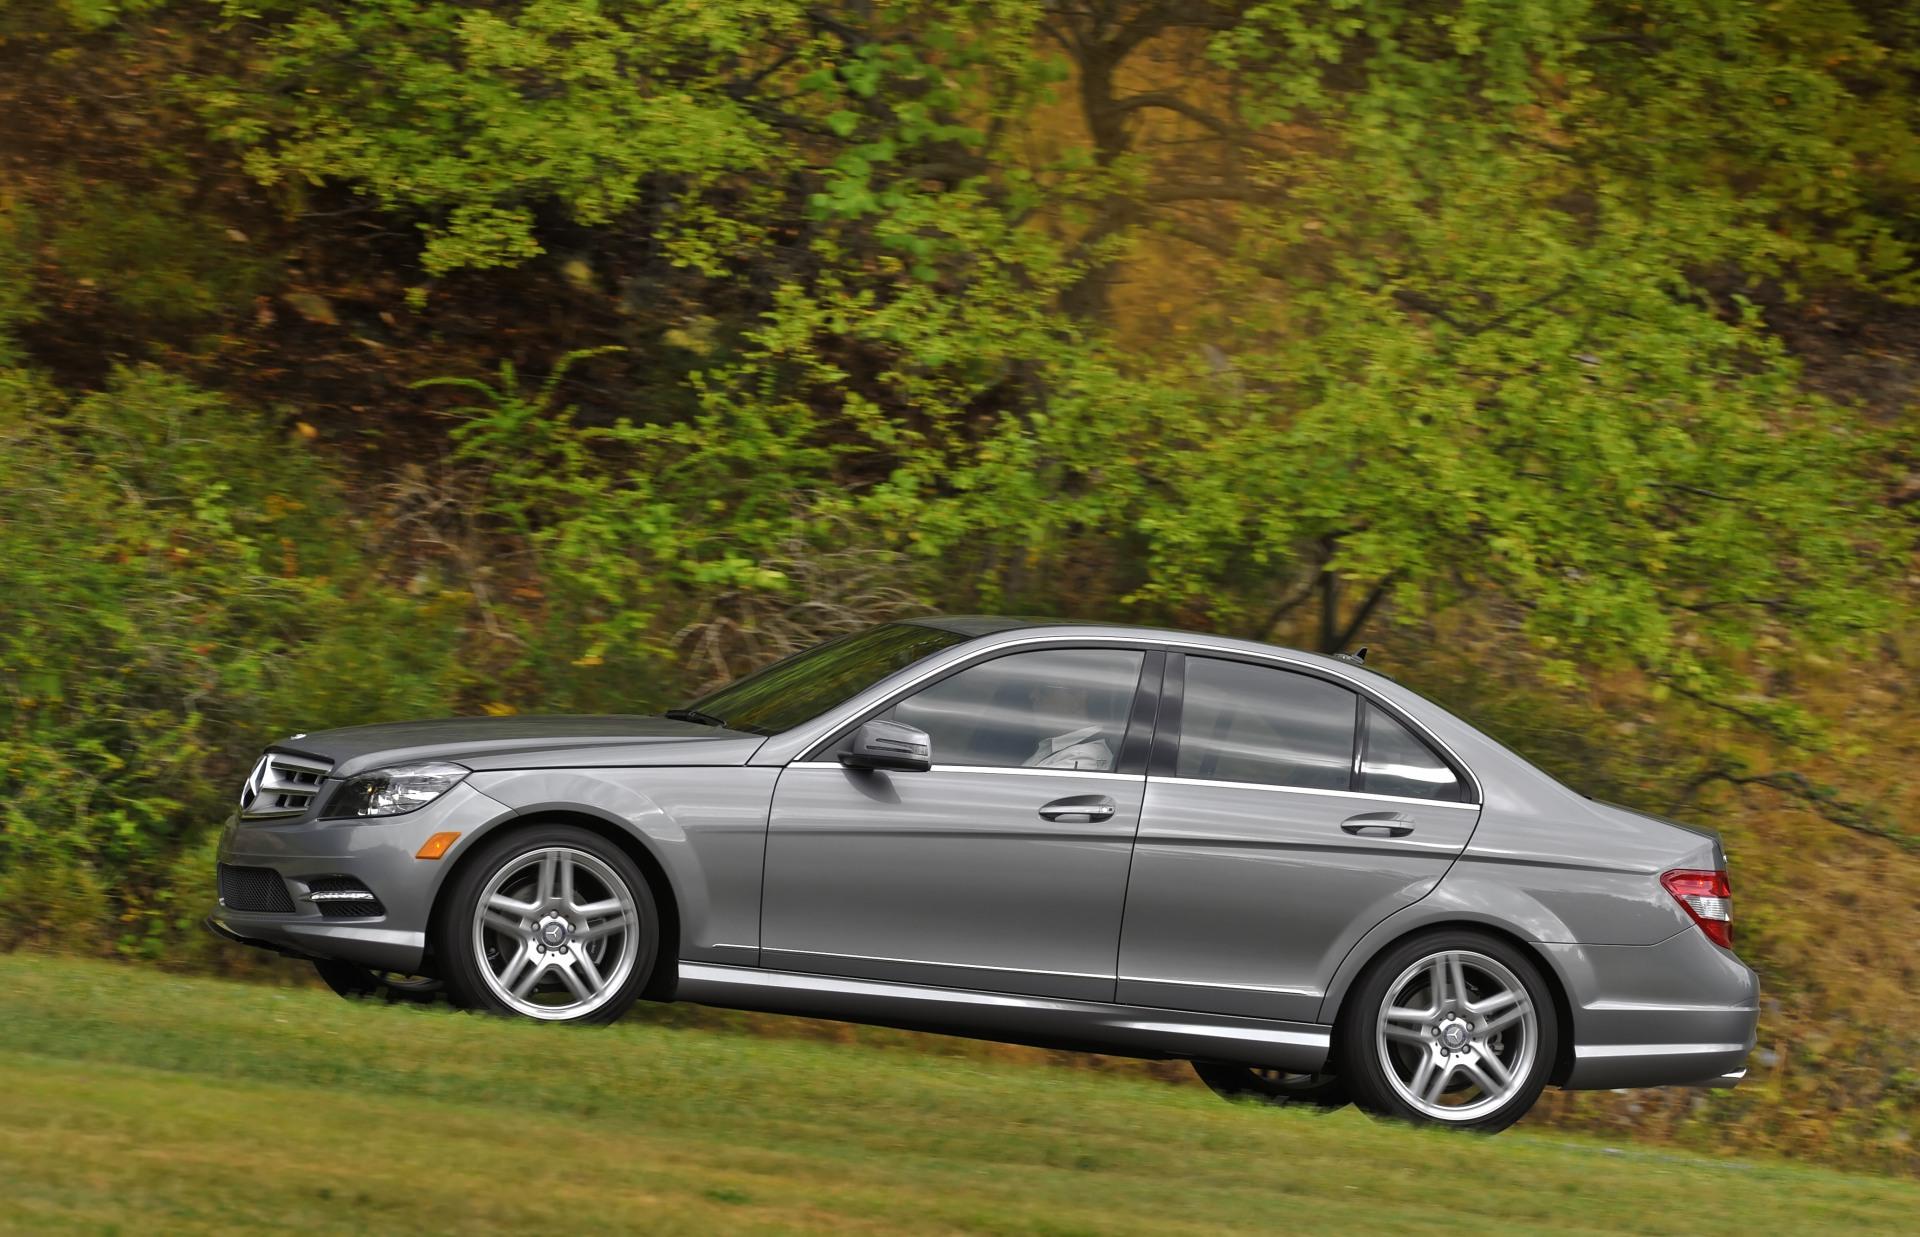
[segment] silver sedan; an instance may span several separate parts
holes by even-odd
[[[215,932],[309,960],[342,994],[425,1000],[555,1022],[610,1022],[641,998],[803,1015],[1138,1057],[1187,1059],[1220,1094],[1482,1129],[1508,1126],[1549,1086],[1730,1085],[1754,1042],[1758,982],[1733,952],[1726,858],[1714,834],[1589,800],[1457,718],[1359,662],[1193,633],[982,618],[934,618],[878,626],[791,657],[662,716],[514,717],[391,723],[294,736],[273,744],[254,767],[220,846]]]

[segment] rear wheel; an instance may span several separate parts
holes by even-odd
[[[1469,930],[1447,930],[1400,943],[1376,960],[1350,993],[1338,1027],[1339,1055],[1356,1103],[1370,1113],[1412,1121],[1490,1132],[1506,1128],[1530,1109],[1545,1086],[1555,1058],[1560,1032],[1548,982],[1536,963],[1521,950],[1496,936]]]
[[[321,979],[338,995],[351,999],[380,999],[390,1003],[433,1004],[445,996],[444,982],[433,977],[374,970],[351,963],[332,960],[316,960],[313,964]]]
[[[1273,1106],[1296,1106],[1321,1111],[1334,1111],[1352,1102],[1343,1080],[1329,1073],[1302,1073],[1210,1062],[1194,1061],[1193,1068],[1202,1081],[1224,1099],[1253,1101]]]
[[[656,903],[644,875],[624,852],[600,836],[572,825],[544,825],[510,833],[488,843],[455,879],[437,928],[439,953],[455,1000],[471,1008],[553,1022],[604,1023],[615,1020],[634,1003],[656,965],[660,936]]]

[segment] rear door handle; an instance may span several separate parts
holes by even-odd
[[[1342,830],[1356,836],[1379,838],[1403,837],[1412,833],[1415,825],[1414,819],[1404,813],[1389,811],[1353,815],[1341,824]]]
[[[1083,795],[1063,798],[1048,803],[1037,810],[1043,819],[1056,822],[1073,821],[1098,822],[1108,820],[1115,814],[1117,807],[1115,800],[1105,795]]]

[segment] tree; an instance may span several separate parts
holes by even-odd
[[[302,184],[337,185],[421,227],[424,276],[541,260],[550,239],[630,267],[643,254],[656,300],[708,311],[679,412],[662,417],[658,397],[622,410],[644,433],[570,422],[554,431],[595,435],[568,503],[515,508],[540,540],[633,560],[609,612],[638,613],[671,543],[669,579],[752,581],[753,564],[823,526],[941,560],[954,598],[1042,610],[1067,603],[1053,583],[1072,571],[1131,611],[1267,634],[1310,610],[1315,644],[1346,648],[1381,618],[1476,596],[1572,675],[1576,666],[1631,663],[1683,693],[1722,697],[1765,649],[1878,629],[1890,614],[1879,576],[1907,538],[1874,504],[1873,428],[1796,390],[1793,367],[1741,291],[1756,281],[1849,280],[1897,297],[1911,292],[1912,221],[1891,203],[1912,187],[1913,102],[1891,89],[1913,61],[1914,32],[1867,8],[1778,11],[1742,4],[1618,5],[1577,0],[1240,4],[1221,0],[924,0],[896,5],[528,0],[477,7],[438,0],[230,3],[218,45],[225,75],[183,87],[260,181],[297,201]],[[1116,289],[1177,262],[1187,289],[1182,331],[1163,332]]]

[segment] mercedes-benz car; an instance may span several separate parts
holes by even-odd
[[[784,1013],[1135,1057],[1185,1060],[1220,1094],[1483,1129],[1510,1125],[1545,1089],[1732,1084],[1755,1040],[1757,978],[1732,952],[1730,881],[1716,835],[1585,798],[1443,709],[1359,662],[1215,636],[1113,626],[952,617],[890,623],[820,644],[660,716],[496,717],[379,724],[292,736],[271,745],[253,769],[219,847],[217,933],[310,960],[334,989],[561,1022],[611,1022],[640,998]]]

